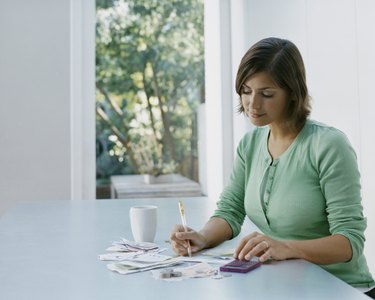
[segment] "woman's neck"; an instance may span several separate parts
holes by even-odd
[[[269,126],[270,130],[270,134],[269,139],[271,139],[276,142],[288,141],[292,140],[293,141],[297,135],[298,135],[302,128],[302,127],[295,129],[290,127],[286,125],[282,125],[270,124]]]
[[[299,133],[301,131],[302,127],[295,129],[285,126],[287,125],[282,126],[278,126],[274,124],[270,124],[270,131],[268,139],[268,150],[273,159],[275,159],[282,155],[289,147],[293,142]]]

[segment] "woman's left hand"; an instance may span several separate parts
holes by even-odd
[[[261,263],[270,259],[279,260],[284,260],[288,258],[291,258],[290,253],[290,247],[284,242],[275,240],[265,235],[261,234],[257,232],[253,232],[242,239],[240,243],[235,250],[234,258],[241,260],[250,260],[253,256],[258,256]]]

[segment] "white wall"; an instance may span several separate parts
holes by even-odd
[[[96,132],[95,105],[95,38],[96,12],[96,7],[95,0],[70,0],[70,119],[71,159],[70,164],[71,200],[95,199],[96,195],[96,185],[95,136]]]
[[[374,96],[375,74],[375,31],[374,27],[375,13],[375,1],[371,0],[356,1],[356,5],[357,49],[358,89],[359,109],[359,115],[360,167],[362,176],[363,196],[363,202],[365,210],[365,214],[368,219],[367,242],[366,254],[373,274],[375,277],[375,206],[374,202],[375,196],[375,132],[375,120],[374,116],[375,106]]]
[[[308,84],[313,101],[313,109],[312,118],[334,126],[345,132],[357,152],[362,178],[364,212],[368,219],[367,240],[365,252],[371,269],[375,276],[375,217],[374,213],[375,183],[375,135],[373,129],[375,125],[375,120],[374,116],[375,106],[372,89],[375,82],[375,30],[373,24],[375,17],[375,1],[369,0],[286,0],[282,1],[274,0],[244,0],[239,2],[243,5],[242,16],[231,21],[235,24],[241,19],[245,29],[242,37],[248,42],[248,47],[264,37],[275,36],[290,39],[298,46],[305,60]],[[242,127],[241,133],[237,133],[233,136],[241,136],[246,131]],[[233,0],[231,6],[238,7],[238,1]],[[234,48],[235,42],[231,41]]]
[[[84,63],[77,51],[83,51],[82,39],[73,36],[72,26],[79,26],[82,15],[76,15],[84,10],[74,11],[70,0],[31,1],[20,0],[18,1],[0,1],[0,129],[0,214],[18,201],[65,199],[72,199],[74,195],[83,198],[83,184],[86,184],[86,196],[95,195],[95,172],[89,180],[83,172],[77,173],[77,170],[85,170],[80,157],[76,157],[76,149],[83,148],[80,154],[85,153],[86,157],[95,168],[95,157],[91,154],[95,151],[94,136],[91,131],[87,136],[77,122],[81,118],[83,113],[87,116],[93,115],[94,111],[81,111],[81,116],[74,115],[75,108],[71,106],[71,102],[78,107],[84,107],[85,85],[80,89],[73,87],[73,79],[78,80],[87,76],[80,68]],[[72,59],[74,55],[77,67],[73,68]],[[84,152],[89,143],[92,149]],[[90,6],[90,1],[86,1],[86,8]],[[86,55],[92,58],[90,50]],[[78,4],[82,1],[72,1]],[[76,123],[71,122],[75,117]],[[85,138],[77,139],[80,135]],[[94,10],[91,14],[95,16]]]
[[[200,126],[200,130],[205,130],[203,134],[206,138],[203,142],[205,146],[204,154],[200,156],[200,165],[204,167],[201,173],[203,178],[202,187],[212,201],[217,201],[231,170],[234,155],[232,149],[233,120],[231,99],[232,97],[231,74],[231,68],[230,11],[230,0],[211,0],[205,2],[205,16],[204,20],[205,28],[205,74],[206,102],[204,106],[205,120],[204,127]]]

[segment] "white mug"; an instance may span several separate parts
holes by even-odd
[[[157,206],[149,205],[140,205],[138,206],[134,206],[130,208],[129,217],[130,215],[130,222],[134,241],[139,242],[153,242],[155,237],[157,224]]]

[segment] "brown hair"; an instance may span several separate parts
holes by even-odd
[[[241,61],[237,73],[235,86],[237,94],[241,97],[243,85],[249,77],[259,72],[266,72],[280,88],[284,89],[289,94],[289,101],[287,111],[289,122],[292,127],[298,128],[304,124],[311,111],[310,101],[307,88],[305,70],[302,57],[297,47],[292,42],[288,40],[271,37],[260,40],[255,44],[246,52]],[[242,113],[245,111],[240,98],[238,111]]]

